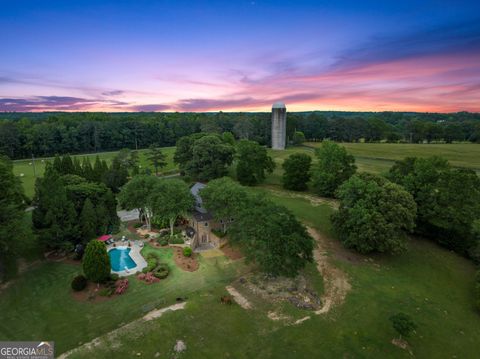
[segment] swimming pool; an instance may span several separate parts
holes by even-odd
[[[112,271],[116,272],[120,272],[129,269],[135,268],[137,265],[130,255],[131,248],[114,248],[108,251],[108,255],[109,254]]]

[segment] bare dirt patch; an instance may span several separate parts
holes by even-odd
[[[283,191],[285,190],[280,191],[272,188],[267,188],[271,193],[280,197],[295,198],[302,198],[309,201],[312,206],[317,206],[325,204],[329,205],[334,208],[338,210],[339,205],[338,201],[333,199],[315,196],[304,193],[300,193],[291,191]]]
[[[242,276],[236,283],[242,286],[252,293],[271,303],[288,302],[300,309],[315,310],[321,308],[322,302],[318,294],[310,287],[308,282],[304,276],[300,274],[294,278],[280,277],[271,277],[261,273],[255,272]]]
[[[413,355],[411,348],[406,340],[399,338],[393,338],[391,342],[392,344],[404,350],[408,351],[410,355]]]
[[[233,298],[235,302],[241,306],[242,308],[247,309],[247,310],[252,308],[252,306],[250,302],[232,286],[227,286],[226,289]]]
[[[243,253],[238,248],[234,247],[231,246],[231,244],[227,244],[220,248],[220,249],[224,254],[226,256],[231,260],[236,260],[240,259],[244,257]]]
[[[311,227],[307,227],[309,233],[315,240],[317,244],[317,248],[314,249],[314,258],[317,264],[317,269],[323,277],[325,291],[322,297],[323,306],[314,313],[319,314],[324,314],[329,312],[333,306],[337,306],[343,303],[348,292],[351,288],[346,274],[338,268],[331,264],[326,254],[326,249],[328,245],[320,233]]]
[[[191,257],[185,257],[183,254],[183,248],[179,247],[173,247],[173,246],[169,248],[172,248],[174,252],[174,260],[177,266],[181,268],[182,270],[192,272],[198,270],[199,266],[196,253],[192,253]]]

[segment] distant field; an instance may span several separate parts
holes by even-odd
[[[470,168],[480,173],[480,144],[469,144],[465,143],[457,144],[401,144],[379,143],[341,143],[349,152],[355,156],[359,169],[362,171],[378,173],[388,170],[395,160],[399,160],[409,156],[426,157],[437,155],[446,158],[453,166]],[[319,147],[321,143],[306,143],[305,145],[311,147]]]
[[[27,160],[20,160],[14,161],[14,171],[15,175],[20,176],[27,196],[31,198],[34,194],[34,190],[35,180],[33,164],[31,159]],[[97,155],[103,160],[105,160],[110,164],[112,160],[119,151],[115,151],[113,152],[104,152],[82,155],[75,155],[71,157],[79,157],[82,161],[83,157],[88,157],[93,164]],[[170,171],[176,167],[173,162],[173,155],[176,147],[168,147],[162,149],[167,156],[167,165],[162,171]],[[35,158],[35,169],[37,177],[42,177],[45,169],[45,163],[54,159],[52,157],[48,158]],[[147,150],[139,150],[140,165],[144,168],[149,167],[153,173],[154,169],[153,167],[146,158],[146,154]]]
[[[453,166],[470,168],[476,170],[480,175],[480,144],[397,144],[375,143],[341,143],[356,159],[356,163],[360,171],[375,173],[386,172],[393,165],[394,161],[409,156],[425,157],[437,155],[448,159]],[[315,147],[320,147],[321,143],[307,143],[303,146],[290,147],[283,151],[267,150],[277,165],[273,173],[267,176],[266,185],[280,185],[283,171],[281,166],[284,160],[293,153],[307,153],[313,156]],[[21,176],[27,196],[33,197],[35,178],[33,174],[32,160],[19,160],[14,162],[14,174]],[[118,152],[103,152],[96,154],[79,155],[73,156],[81,158],[87,156],[93,162],[98,155],[109,163]],[[168,165],[163,171],[170,171],[176,168],[173,159],[175,147],[169,147],[163,149],[167,156]],[[35,160],[37,176],[43,176],[45,162],[53,158],[39,158]],[[146,150],[139,150],[140,161],[142,168],[150,167],[153,172],[153,167],[147,160],[145,156]]]

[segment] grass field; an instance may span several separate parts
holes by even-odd
[[[396,358],[411,357],[408,353],[389,343],[395,334],[387,317],[400,311],[410,314],[418,324],[418,330],[409,340],[414,356],[422,358],[472,358],[477,356],[477,346],[480,341],[480,316],[474,308],[473,285],[474,266],[466,260],[427,241],[411,240],[409,252],[399,257],[352,255],[356,260],[337,255],[333,245],[329,252],[331,261],[348,274],[351,289],[344,304],[323,316],[315,316],[299,325],[287,326],[281,321],[272,321],[266,315],[273,305],[254,296],[249,298],[254,304],[254,309],[247,311],[236,305],[226,306],[219,304],[219,296],[225,293],[224,286],[248,269],[242,262],[230,262],[223,257],[202,259],[200,271],[192,273],[181,272],[172,265],[171,251],[163,251],[163,260],[171,264],[173,271],[167,280],[152,286],[147,286],[133,278],[127,294],[102,303],[79,303],[70,296],[69,284],[72,277],[81,270],[79,266],[56,263],[42,263],[24,274],[11,286],[1,293],[0,309],[3,319],[0,325],[0,338],[4,340],[55,340],[59,353],[85,343],[141,316],[154,308],[172,304],[177,296],[188,296],[186,309],[167,313],[160,318],[123,332],[112,342],[108,335],[101,338],[99,346],[92,351],[80,351],[71,358],[129,358],[141,353],[141,357],[172,357],[176,340],[183,339],[188,347],[182,358],[309,358],[321,356],[328,358]],[[333,238],[329,217],[334,210],[329,204],[312,205],[308,199],[294,197],[290,193],[258,188],[271,199],[288,207],[299,218],[315,227],[328,238]],[[310,313],[285,305],[283,310],[297,319]]]
[[[480,144],[461,143],[449,144],[404,144],[382,143],[341,143],[356,159],[358,167],[362,171],[377,173],[387,171],[391,166],[395,160],[399,160],[408,157],[418,157],[441,156],[445,158],[455,167],[461,167],[470,168],[480,173]],[[320,147],[321,143],[306,143],[305,145],[311,147]]]
[[[32,199],[34,192],[35,179],[34,172],[34,167],[31,159],[28,160],[20,160],[14,161],[14,171],[15,175],[20,176],[25,190],[25,194]],[[71,157],[78,157],[81,161],[84,157],[88,157],[93,164],[97,155],[103,160],[105,160],[110,164],[112,160],[119,151],[112,152],[103,152],[94,154],[76,155]],[[167,166],[162,171],[167,172],[176,168],[173,162],[173,156],[175,151],[175,147],[169,147],[161,149],[167,156]],[[37,158],[35,161],[35,173],[37,177],[43,176],[46,162],[54,159],[52,158]],[[149,167],[154,173],[154,168],[149,162],[146,157],[147,150],[139,150],[140,167],[145,168]]]
[[[398,144],[376,143],[342,143],[355,158],[359,171],[378,173],[386,172],[393,165],[394,161],[409,156],[425,157],[436,155],[444,157],[449,160],[453,166],[470,168],[476,170],[480,175],[480,144]],[[281,178],[283,171],[281,166],[284,160],[291,154],[301,152],[314,156],[314,150],[321,143],[306,143],[305,146],[290,147],[283,151],[267,150],[277,164],[273,173],[268,176],[265,183],[269,185],[281,185]],[[19,160],[14,162],[14,173],[21,177],[27,197],[33,197],[35,180],[32,160]],[[175,147],[168,147],[163,149],[167,157],[167,165],[162,171],[167,172],[174,170],[176,166],[173,161]],[[93,162],[96,155],[110,163],[113,158],[118,152],[103,152],[98,154],[78,155],[79,159],[86,156]],[[140,164],[143,168],[149,167],[153,172],[153,167],[146,158],[146,150],[139,150]],[[37,176],[43,176],[45,162],[52,159],[40,159],[35,160]]]

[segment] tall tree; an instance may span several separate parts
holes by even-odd
[[[312,176],[312,184],[315,191],[319,196],[333,197],[337,189],[341,184],[352,176],[356,171],[355,160],[353,156],[349,154],[343,146],[340,146],[332,142],[324,141],[321,147],[317,149],[315,153],[318,159],[318,163],[314,166]]]
[[[83,270],[86,278],[94,282],[98,283],[102,282],[106,280],[110,277],[110,260],[107,251],[105,243],[95,240],[91,240],[88,244],[86,248],[85,253],[83,257]]]
[[[137,209],[143,214],[147,226],[150,231],[151,228],[152,221],[154,214],[154,203],[153,196],[155,193],[155,188],[159,181],[160,180],[152,176],[140,175],[132,178],[122,189],[118,196],[120,206],[128,210]]]
[[[194,179],[202,181],[206,181],[226,175],[228,170],[228,166],[232,163],[235,150],[233,146],[224,142],[219,135],[207,135],[195,140],[192,147],[192,157],[185,165],[185,173]]]
[[[103,180],[107,187],[111,189],[113,193],[119,193],[120,189],[128,180],[128,171],[126,167],[122,165],[121,159],[114,158],[110,167],[103,177]]]
[[[270,156],[268,156],[266,148],[253,141],[244,140],[240,140],[237,145],[237,178],[240,183],[244,185],[254,185],[262,182],[265,178],[265,173],[271,173],[275,167],[275,163]]]
[[[441,244],[462,254],[469,254],[475,244],[472,228],[474,221],[480,218],[480,180],[474,171],[463,169],[452,169],[445,159],[438,157],[428,158],[409,158],[396,162],[388,174],[389,179],[405,187],[412,195],[418,207],[417,227],[417,233],[435,240]]]
[[[231,219],[235,219],[238,213],[241,209],[246,207],[247,194],[244,188],[227,176],[221,178],[210,181],[206,187],[202,189],[200,194],[204,205],[214,216],[217,221],[223,221],[223,232],[226,232],[226,225]]]
[[[97,223],[95,210],[93,205],[89,198],[87,198],[84,203],[82,210],[80,214],[79,221],[80,230],[83,240],[89,241],[95,237],[97,232]]]
[[[340,200],[340,208],[332,217],[332,223],[342,242],[348,248],[353,248],[361,253],[380,252],[399,253],[406,249],[407,234],[413,230],[415,223],[416,205],[412,196],[400,186],[389,181],[382,177],[370,174],[362,173],[353,176],[338,188],[337,196]]]
[[[159,168],[163,168],[167,165],[166,156],[162,151],[161,148],[151,145],[147,154],[147,158],[153,165],[155,169],[155,173],[158,177],[158,170]]]
[[[284,170],[283,177],[282,176],[283,187],[286,189],[298,191],[303,191],[307,189],[307,184],[310,179],[310,169],[312,160],[310,156],[306,154],[302,153],[294,153],[287,158],[283,163],[282,166]]]
[[[193,208],[194,203],[194,199],[190,191],[188,186],[184,181],[176,179],[167,179],[158,181],[154,188],[154,192],[150,195],[153,197],[153,213],[161,219],[168,220],[171,232],[173,236],[174,225],[178,217],[187,213],[191,209]]]
[[[24,228],[23,218],[25,213],[24,196],[23,189],[19,180],[13,173],[13,167],[11,161],[6,157],[0,155],[0,247],[0,262],[4,263],[10,260],[14,265],[17,254],[17,243],[25,240],[27,234]],[[2,279],[2,274],[0,271],[0,282]]]
[[[35,195],[33,203],[35,208],[32,214],[32,219],[33,225],[41,240],[47,247],[55,249],[70,249],[74,243],[80,239],[77,222],[77,214],[73,204],[68,198],[62,177],[47,163],[44,178],[37,178]]]
[[[314,243],[303,225],[285,207],[276,205],[262,196],[249,196],[249,203],[239,213],[234,222],[230,224],[229,235],[231,240],[242,248],[248,260],[256,263],[262,271],[272,275],[280,275],[292,277],[309,262],[313,261],[313,249]]]

